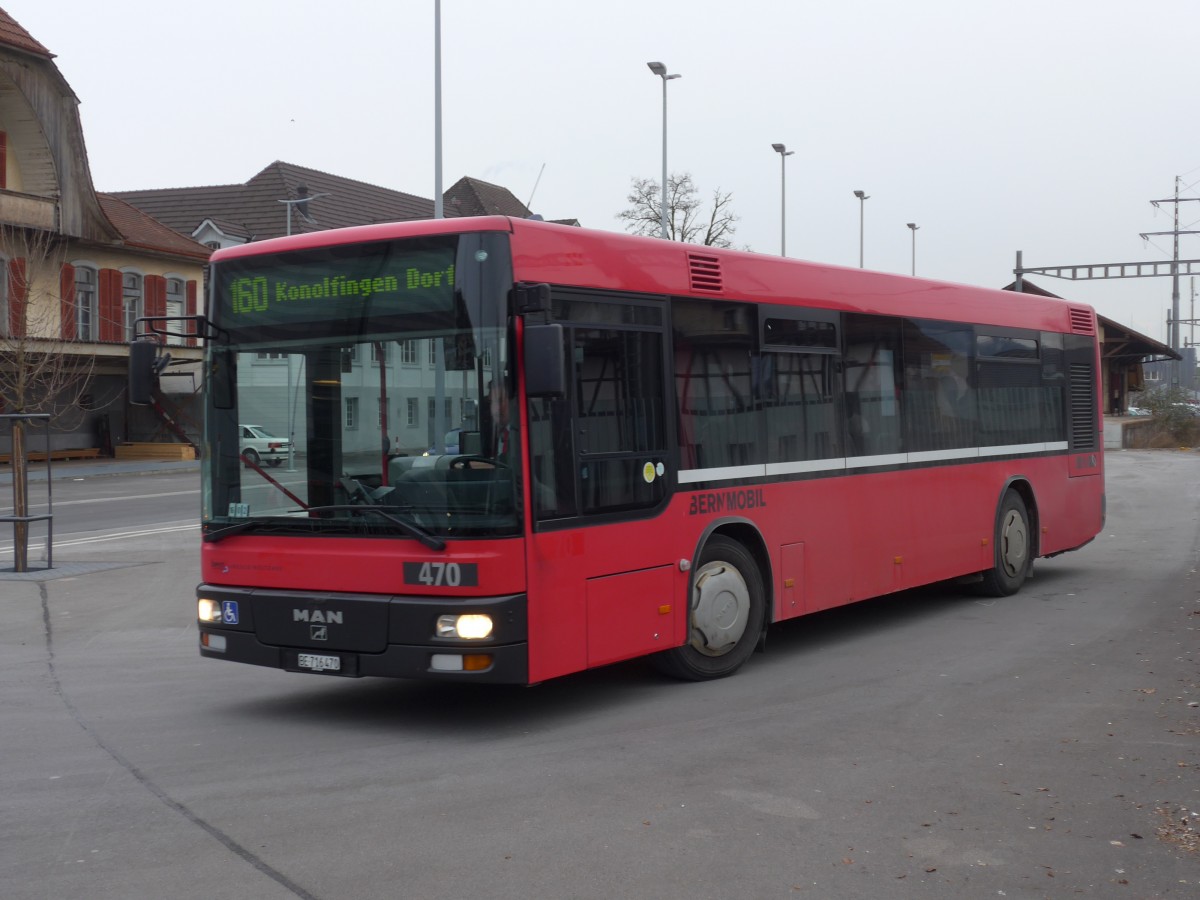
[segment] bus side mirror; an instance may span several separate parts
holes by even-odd
[[[158,379],[158,375],[163,367],[158,358],[159,345],[157,341],[147,340],[139,340],[131,343],[129,347],[129,382],[128,386],[129,400],[130,404],[146,406],[152,404],[152,395]]]
[[[549,324],[527,325],[524,330],[524,367],[526,395],[531,398],[540,397],[566,397],[566,375],[564,359],[564,329],[560,323]]]

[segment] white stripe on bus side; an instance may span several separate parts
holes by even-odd
[[[683,484],[723,481],[884,466],[891,466],[1011,455],[1016,456],[1065,451],[1069,448],[1066,441],[965,448],[869,456],[798,461],[777,462],[762,464],[682,470],[678,473],[678,483]]]

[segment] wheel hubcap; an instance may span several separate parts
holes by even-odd
[[[692,602],[691,631],[691,645],[698,651],[709,656],[720,656],[730,651],[743,636],[748,620],[750,605],[749,591],[744,580],[736,568],[726,562],[713,562],[705,565],[697,575]]]
[[[1009,577],[1018,575],[1026,565],[1028,550],[1028,540],[1027,525],[1023,517],[1014,510],[1006,512],[1001,531],[1000,563]]]

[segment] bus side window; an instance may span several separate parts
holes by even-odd
[[[838,419],[836,356],[826,353],[775,352],[764,356],[772,362],[767,370],[774,381],[769,391],[759,391],[757,402],[765,421],[767,462],[823,459],[841,455]]]
[[[904,369],[904,415],[906,423],[906,450],[911,451],[927,451],[973,447],[976,443],[976,392],[970,382],[973,363],[974,329],[968,325],[905,319],[903,343]]]
[[[661,331],[590,327],[572,328],[573,390],[576,412],[575,427],[578,457],[580,512],[586,514],[651,507],[661,502],[666,490],[664,478],[641,477],[648,460],[663,460],[666,455],[666,433]]]
[[[773,397],[779,386],[766,380],[775,378],[775,362],[764,364],[754,355],[755,308],[748,304],[677,300],[673,308],[674,326],[673,366],[679,418],[680,462],[683,469],[716,467],[761,462],[766,459],[761,420],[756,410],[761,398]]]
[[[903,446],[896,369],[900,354],[900,321],[873,316],[849,315],[845,317],[845,374],[847,439],[849,443],[847,451],[852,456],[870,456],[902,452]]]

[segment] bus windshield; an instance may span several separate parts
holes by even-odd
[[[214,262],[211,319],[223,336],[206,349],[207,396],[204,430],[203,515],[208,541],[253,529],[257,533],[414,537],[440,546],[442,538],[514,535],[520,528],[520,486],[507,303],[513,279],[506,235],[475,233],[240,256]]]

